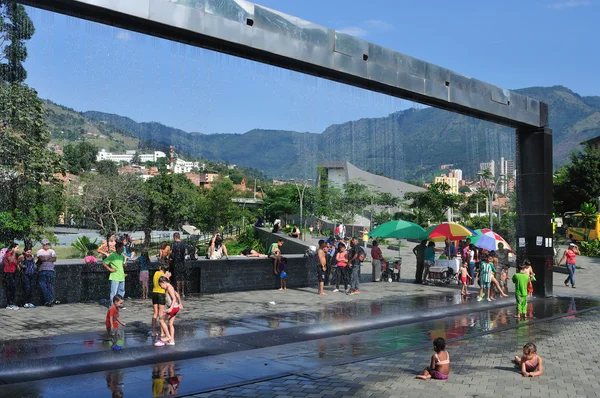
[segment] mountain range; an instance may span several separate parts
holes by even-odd
[[[408,109],[378,118],[367,118],[329,126],[320,134],[290,131],[254,129],[242,134],[214,134],[190,133],[155,122],[139,123],[127,117],[94,111],[77,112],[46,101],[47,108],[51,108],[49,124],[55,138],[57,131],[72,131],[75,124],[79,134],[98,133],[108,136],[110,140],[102,140],[107,150],[143,148],[167,148],[172,144],[181,155],[254,167],[274,178],[309,178],[315,176],[317,164],[324,161],[348,161],[362,169],[400,180],[429,180],[442,164],[453,164],[468,177],[473,177],[479,168],[479,163],[494,160],[515,158],[515,133],[512,129],[434,108]],[[541,100],[549,105],[550,126],[553,130],[554,152],[554,165],[559,166],[566,162],[571,151],[579,149],[581,142],[600,135],[600,96],[581,96],[562,86],[536,87],[514,90],[520,93]]]

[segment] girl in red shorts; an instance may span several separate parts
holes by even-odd
[[[183,307],[179,294],[178,294],[170,283],[168,278],[164,276],[161,276],[158,281],[160,287],[165,290],[166,295],[170,298],[171,306],[166,308],[164,313],[160,318],[161,331],[165,337],[158,340],[154,345],[156,346],[175,345],[174,322],[177,314]]]

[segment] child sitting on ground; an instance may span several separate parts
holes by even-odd
[[[432,355],[431,360],[430,367],[424,369],[423,374],[415,377],[418,379],[426,380],[430,379],[447,380],[450,370],[449,352],[445,351],[446,343],[443,338],[439,337],[433,341],[433,347],[436,354]]]
[[[528,342],[523,348],[523,357],[515,356],[514,361],[517,365],[521,367],[521,372],[524,377],[533,377],[542,375],[543,371],[543,366],[541,357],[537,355],[537,349],[534,343]]]
[[[472,279],[471,278],[468,272],[468,264],[465,260],[465,262],[463,262],[461,267],[459,271],[460,273],[460,281],[462,286],[461,289],[461,295],[467,296],[471,296],[467,289],[468,284],[468,280]]]

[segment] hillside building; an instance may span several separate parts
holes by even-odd
[[[104,149],[102,149],[97,153],[96,161],[108,160],[116,162],[126,162],[130,163],[135,155],[137,151],[133,150],[128,150],[123,154],[115,154],[108,152]],[[167,157],[165,153],[160,151],[154,151],[153,153],[145,154],[140,154],[140,160],[142,163],[149,162],[157,162],[161,158],[165,158]]]
[[[325,162],[318,165],[327,171],[327,179],[330,185],[337,188],[342,189],[344,184],[351,182],[365,185],[371,189],[384,193],[388,193],[403,200],[405,194],[409,192],[423,192],[426,190],[420,187],[386,177],[373,174],[360,169],[348,162]]]
[[[596,151],[600,151],[600,135],[589,140],[583,142],[582,144],[586,144],[590,146],[591,149]]]
[[[459,181],[456,177],[447,175],[443,175],[434,178],[434,183],[444,183],[450,186],[450,190],[447,192],[453,194],[457,194],[459,193],[458,188],[459,190]]]
[[[495,172],[495,162],[496,161],[492,160],[489,162],[480,163],[480,171],[488,171],[490,172],[492,177],[495,177],[496,173]]]
[[[103,149],[98,152],[96,159],[98,161],[107,160],[115,162],[122,162],[131,163],[137,151],[133,150],[128,150],[123,154],[114,154]],[[176,174],[183,174],[192,172],[195,169],[199,169],[205,165],[198,162],[189,162],[179,158],[175,158],[173,166],[173,172]],[[142,163],[151,162],[156,162],[162,158],[167,158],[167,155],[161,151],[155,151],[152,153],[139,154],[141,164]],[[166,166],[170,169],[170,165]]]

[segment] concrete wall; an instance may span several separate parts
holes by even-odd
[[[269,289],[275,289],[280,287],[280,277],[273,273],[273,261],[268,258],[244,258],[230,257],[230,260],[200,260],[191,266],[199,268],[200,280],[199,291],[205,294],[210,294],[237,291],[243,291]],[[308,287],[308,280],[307,259],[302,255],[286,255],[288,262],[286,271],[287,275],[286,281],[288,288]]]
[[[267,258],[249,258],[234,256],[226,260],[201,260],[186,262],[186,294],[209,294],[238,291],[244,291],[279,288],[279,276],[273,274],[272,260]],[[99,264],[95,267],[76,261],[69,261],[65,263],[57,263],[55,267],[55,299],[63,303],[89,302],[104,299],[108,300],[110,291],[109,273]],[[307,259],[302,255],[287,255],[288,260],[287,277],[287,286],[293,288],[309,286],[309,277],[311,273],[308,268]],[[130,265],[126,268],[125,297],[141,298],[142,288],[137,265]],[[24,286],[22,280],[22,275],[18,272],[16,303],[21,307],[24,303]],[[36,283],[32,303],[39,306],[44,302],[38,283]],[[157,262],[150,265],[149,291],[152,291],[152,276],[158,268]],[[0,308],[6,305],[4,287],[0,284]]]

